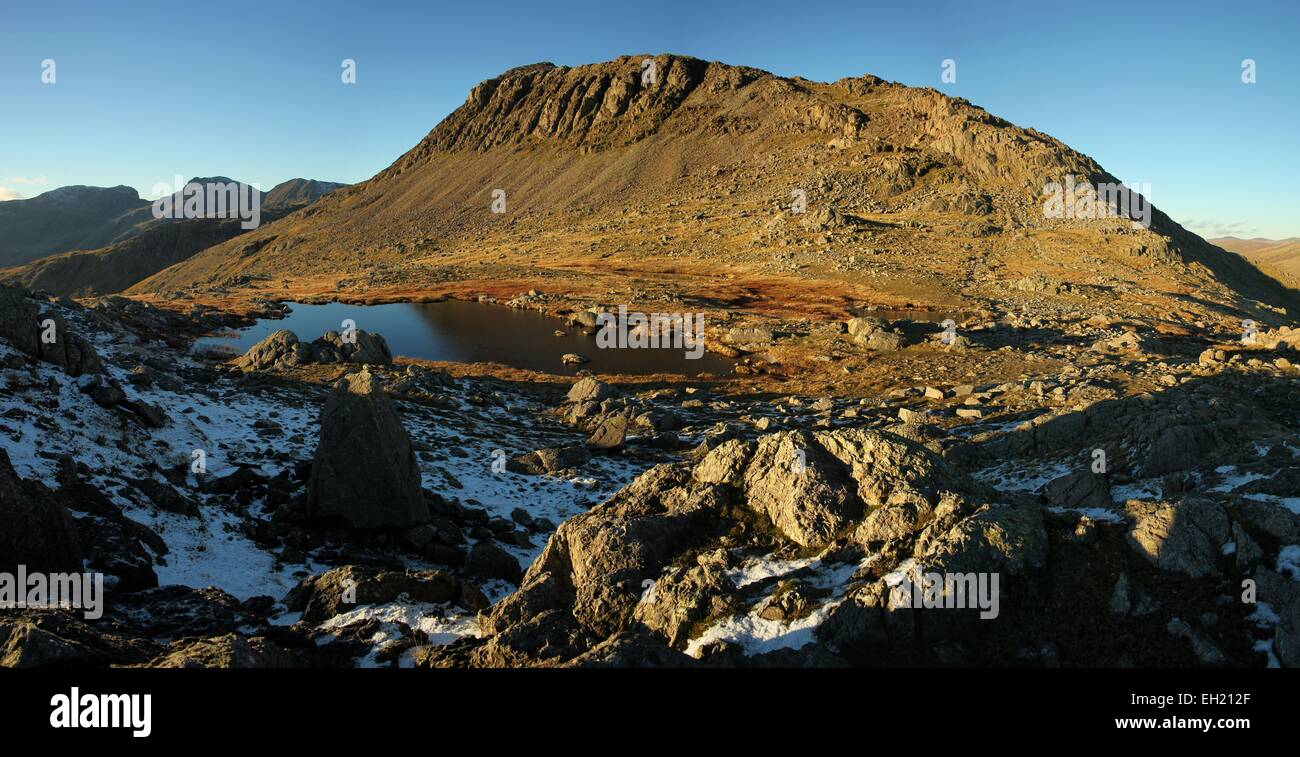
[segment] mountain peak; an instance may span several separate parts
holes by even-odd
[[[499,266],[550,264],[586,271],[591,265],[632,265],[648,273],[689,267],[713,273],[725,266],[737,276],[782,272],[840,283],[868,270],[872,286],[915,298],[901,282],[922,279],[938,301],[1004,298],[1009,281],[1043,269],[1070,285],[1111,292],[1116,275],[1146,282],[1146,266],[1160,266],[1165,286],[1201,289],[1208,274],[1236,292],[1221,296],[1294,304],[1293,297],[1240,259],[1205,243],[1147,203],[1141,225],[1132,217],[1058,218],[1045,211],[1043,194],[1052,183],[1120,184],[1093,159],[1034,129],[1014,125],[961,98],[864,75],[826,83],[780,76],[759,69],[673,55],[632,56],[572,67],[541,63],[513,68],[472,88],[465,101],[411,150],[368,181],[326,197],[307,212],[250,232],[247,238],[215,247],[138,285],[141,292],[218,282],[253,273],[289,278],[355,271],[358,261],[391,268],[384,281],[431,275],[426,266],[502,261]],[[805,197],[810,216],[797,220],[790,211],[792,192]],[[952,269],[955,261],[980,260],[974,280]],[[490,194],[509,197],[503,212],[489,210]]]
[[[824,129],[850,137],[857,135],[867,120],[864,113],[822,97],[801,84],[758,69],[675,55],[642,55],[571,67],[540,63],[511,69],[474,87],[461,107],[433,130],[422,145],[426,151],[481,151],[505,144],[546,143],[592,151],[626,146],[654,134],[703,135],[765,127],[779,129],[791,126]],[[759,104],[782,106],[771,110],[754,107]]]

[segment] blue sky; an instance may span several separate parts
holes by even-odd
[[[1237,4],[1185,2],[1091,5],[955,2],[720,2],[669,0],[650,2],[287,2],[160,3],[150,2],[10,2],[0,13],[0,196],[31,196],[63,184],[131,185],[150,198],[153,186],[176,176],[224,175],[266,187],[295,176],[351,182],[367,179],[415,144],[479,82],[511,67],[544,60],[571,65],[631,54],[675,52],[824,81],[865,73],[962,96],[1011,121],[1046,132],[1090,155],[1125,182],[1149,182],[1154,204],[1204,235],[1300,236],[1294,179],[1300,175],[1300,1],[1266,0]],[[1242,84],[1240,66],[1246,57],[1257,61],[1257,83]],[[340,82],[341,60],[356,60],[357,84]],[[942,60],[957,61],[957,82],[940,82]],[[41,84],[43,60],[55,60],[56,84]]]

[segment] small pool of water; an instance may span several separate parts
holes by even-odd
[[[383,335],[394,355],[445,362],[494,362],[517,368],[570,376],[584,369],[596,373],[644,375],[658,373],[731,375],[732,360],[709,352],[694,360],[687,357],[684,349],[660,348],[599,348],[595,339],[558,319],[533,311],[449,299],[443,302],[366,305],[331,303],[318,305],[290,303],[291,314],[285,319],[265,319],[230,336],[207,337],[196,341],[195,349],[221,349],[240,354],[280,328],[294,331],[302,342],[309,342],[332,330],[342,332],[345,318],[354,321],[357,329]],[[564,365],[560,357],[568,352],[584,356],[590,361],[580,365]]]

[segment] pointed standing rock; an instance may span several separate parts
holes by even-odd
[[[307,497],[307,513],[313,518],[339,520],[354,528],[407,528],[428,520],[429,515],[421,487],[421,477],[411,440],[375,377],[365,369],[342,379],[322,410],[320,440],[313,462]]]

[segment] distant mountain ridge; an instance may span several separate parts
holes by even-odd
[[[1230,236],[1208,240],[1215,245],[1240,255],[1291,286],[1300,288],[1300,236],[1278,240],[1262,238],[1242,239]]]
[[[73,185],[53,189],[31,198],[0,202],[0,268],[19,265],[50,255],[69,251],[98,249],[124,240],[140,233],[146,225],[160,222],[152,213],[153,201],[141,198],[136,190],[130,186],[100,187]],[[299,178],[282,182],[261,196],[261,207],[284,212],[309,204],[328,192],[347,185]],[[188,183],[232,183],[232,178],[218,177],[194,177]]]
[[[342,183],[321,181],[310,179],[297,178],[288,180],[277,185],[264,195],[263,202],[264,207],[280,209],[301,207],[314,202],[322,196],[337,189],[348,186]]]
[[[133,226],[140,221],[136,213],[149,208],[149,201],[140,198],[137,191],[130,186],[102,187],[75,185],[57,188],[31,198],[0,202],[0,266],[21,264],[53,253],[76,249],[90,249],[104,246],[133,233]]]
[[[7,255],[20,260],[35,251],[63,248],[7,268],[0,268],[0,279],[66,296],[84,296],[117,292],[206,248],[245,233],[238,219],[207,218],[195,219],[155,219],[152,201],[141,199],[132,187],[103,188],[75,186],[55,189],[34,198],[0,203],[0,265]],[[325,194],[346,184],[297,178],[280,183],[264,194],[258,191],[262,223],[268,223],[310,205]],[[194,177],[187,184],[241,184],[226,177]],[[178,192],[171,201],[179,207],[184,197]],[[35,203],[11,208],[18,203]]]

